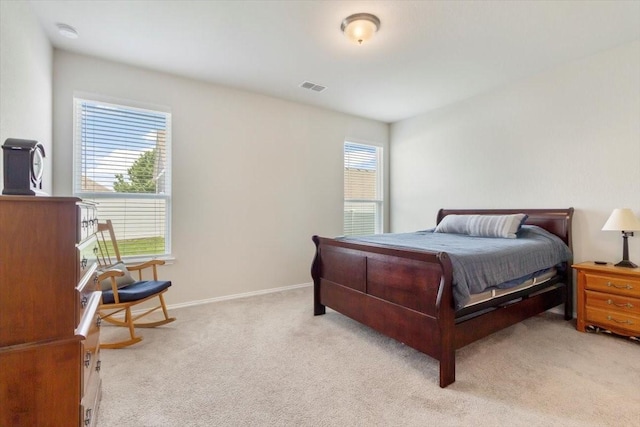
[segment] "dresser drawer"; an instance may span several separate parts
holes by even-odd
[[[94,263],[80,280],[76,286],[76,299],[77,303],[76,316],[76,324],[77,326],[84,315],[84,313],[88,306],[92,295],[96,291],[97,283],[97,269],[98,265]]]
[[[635,314],[627,313],[616,310],[607,310],[586,306],[586,319],[588,324],[592,323],[610,329],[615,332],[620,330],[634,334],[640,334],[640,316]]]
[[[586,281],[585,289],[600,291],[619,295],[623,295],[640,298],[640,279],[633,277],[621,277],[613,275],[601,275],[590,273],[585,273]]]
[[[82,374],[81,387],[81,396],[84,395],[93,376],[99,375],[100,368],[101,368],[99,360],[99,325],[101,321],[99,318],[98,313],[95,313],[90,324],[88,333],[85,339],[81,343],[81,370]]]
[[[96,233],[97,229],[98,221],[96,214],[96,210],[94,205],[85,204],[84,202],[79,205],[80,214],[79,231],[79,240],[77,241],[82,241],[88,237]]]
[[[98,309],[100,303],[101,295],[101,291],[96,291],[91,294],[89,301],[83,316],[80,321],[76,330],[75,335],[80,338],[80,365],[81,379],[80,383],[81,397],[84,393],[88,384],[95,375],[92,375],[96,370],[99,365],[97,361],[99,349],[99,336],[101,320],[99,316]]]
[[[93,265],[97,263],[99,250],[97,237],[95,235],[91,235],[90,237],[79,244],[77,246],[78,278],[82,278]]]
[[[94,376],[94,380],[89,385],[89,386],[81,400],[79,426],[92,427],[96,425],[98,408],[101,395],[101,380],[99,376]]]
[[[605,310],[614,310],[622,313],[626,313],[640,315],[640,299],[605,293],[592,291],[585,291],[586,295],[586,303],[587,307],[598,308]]]

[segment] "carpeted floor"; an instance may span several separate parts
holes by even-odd
[[[560,316],[546,312],[457,351],[457,381],[444,390],[437,386],[438,370],[436,361],[330,310],[323,316],[313,317],[311,286],[288,291],[172,310],[178,321],[159,328],[138,330],[145,340],[125,350],[101,350],[103,391],[98,417],[98,427],[143,426],[574,426],[640,426],[640,344],[610,335],[580,333]],[[125,332],[105,325],[102,329],[104,339]]]

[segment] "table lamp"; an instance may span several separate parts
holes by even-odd
[[[640,222],[631,209],[627,208],[614,209],[602,229],[604,231],[621,231],[623,239],[623,260],[614,265],[621,267],[636,268],[638,266],[629,260],[628,247],[628,237],[634,235],[633,231],[640,231]]]

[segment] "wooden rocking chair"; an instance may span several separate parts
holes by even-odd
[[[120,341],[100,344],[102,348],[119,348],[126,347],[141,341],[143,337],[135,335],[135,327],[155,327],[175,321],[175,317],[169,317],[163,295],[171,285],[171,281],[159,281],[157,277],[157,266],[166,263],[162,260],[153,259],[137,265],[125,265],[121,258],[111,219],[103,223],[98,223],[98,262],[101,268],[97,279],[98,287],[102,289],[102,299],[99,309],[99,314],[102,320],[118,326],[128,327],[130,338]],[[131,308],[157,297],[160,302],[155,306],[133,315]],[[158,310],[162,310],[165,319],[143,323],[137,321]],[[143,280],[143,271],[148,268],[152,268],[152,280]],[[137,272],[137,280],[133,279],[129,272]]]

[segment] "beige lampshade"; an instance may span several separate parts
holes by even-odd
[[[365,13],[358,13],[345,18],[341,25],[341,28],[347,38],[353,42],[359,44],[361,44],[371,39],[378,30],[380,25],[379,19],[373,15]]]
[[[602,228],[603,231],[640,231],[640,220],[635,215],[631,209],[627,208],[616,208],[612,213]]]

